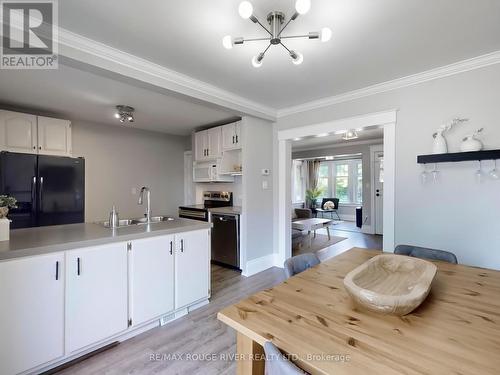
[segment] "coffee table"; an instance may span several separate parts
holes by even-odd
[[[333,220],[327,219],[312,218],[308,219],[305,219],[292,222],[292,228],[303,231],[308,231],[309,241],[310,248],[312,244],[312,239],[311,232],[313,232],[315,238],[316,234],[316,230],[323,228],[326,228],[329,241],[331,238],[329,228],[329,226],[333,224]]]

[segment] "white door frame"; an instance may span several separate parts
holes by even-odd
[[[382,126],[384,130],[384,225],[383,250],[387,252],[393,252],[395,243],[395,136],[397,117],[397,110],[391,110],[322,123],[309,125],[278,131],[278,198],[276,203],[275,212],[278,212],[278,227],[276,232],[278,248],[278,253],[276,257],[276,266],[282,267],[284,261],[291,257],[291,143],[293,139],[312,136],[324,133],[331,133],[353,129],[358,129],[373,126]]]
[[[376,145],[370,146],[370,167],[371,175],[370,173],[371,179],[370,183],[371,189],[371,206],[370,225],[369,232],[362,232],[365,233],[375,234],[375,222],[376,218],[375,211],[375,165],[376,158],[375,160],[375,154],[384,150],[383,145]]]

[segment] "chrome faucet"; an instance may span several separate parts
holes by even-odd
[[[144,187],[141,188],[139,197],[138,204],[142,206],[144,198],[144,194],[146,191],[147,207],[145,215],[148,224],[149,223],[151,222],[151,195],[150,188],[144,186]]]

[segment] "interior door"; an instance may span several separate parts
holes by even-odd
[[[175,260],[175,309],[180,308],[209,296],[210,283],[209,282],[209,269],[210,265],[209,258],[209,248],[210,238],[208,230],[181,233],[175,236],[176,247]]]
[[[0,262],[0,299],[1,303],[0,314],[0,373],[5,374],[17,374],[64,356],[64,253],[55,253],[47,255]]]
[[[131,307],[130,316],[133,325],[144,323],[174,310],[174,235],[170,236],[163,236],[133,241],[130,255],[131,267],[130,271],[131,277]]]
[[[383,171],[383,154],[384,153],[380,152],[375,153],[374,174],[374,178],[375,194],[374,198],[375,206],[375,233],[381,235],[383,234],[383,182],[384,178]]]
[[[26,228],[36,226],[37,222],[36,207],[36,175],[37,157],[36,155],[20,153],[2,152],[0,155],[0,194],[10,195],[17,199],[17,208],[10,209],[9,214],[9,218],[11,221],[11,229]]]
[[[43,155],[66,156],[71,156],[71,123],[70,121],[46,117],[38,116],[38,153]]]
[[[66,274],[67,281],[66,300],[66,322],[67,332],[66,339],[68,352],[72,352],[110,337],[126,330],[128,326],[128,280],[127,247],[125,242],[71,251],[67,253]]]
[[[37,117],[33,115],[8,111],[0,110],[0,145],[2,150],[14,152],[22,152],[31,153],[36,152],[37,138]]]
[[[85,159],[48,156],[39,156],[38,159],[38,223],[40,226],[78,223],[84,222],[85,168]]]

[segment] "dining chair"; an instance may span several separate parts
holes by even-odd
[[[307,253],[292,257],[288,259],[284,262],[284,269],[286,277],[288,278],[304,271],[320,263],[319,258],[315,254],[311,253]]]
[[[450,252],[441,250],[420,247],[408,245],[398,245],[395,249],[394,254],[405,255],[418,258],[424,258],[434,260],[442,261],[450,263],[457,264],[458,263],[456,255]]]
[[[265,375],[303,375],[307,373],[288,360],[272,342],[268,341],[264,344],[265,360]]]

